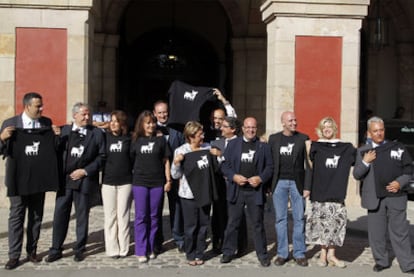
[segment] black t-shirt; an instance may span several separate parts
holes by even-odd
[[[199,207],[202,207],[211,203],[212,200],[216,198],[216,192],[215,173],[217,165],[216,164],[216,159],[214,159],[208,150],[198,150],[200,151],[195,151],[185,154],[185,158],[182,165],[183,167],[184,174],[190,187],[196,201]]]
[[[293,150],[295,146],[294,140],[294,136],[286,136],[282,134],[281,141],[281,146],[279,150],[280,156],[280,175],[279,179],[294,180],[295,180],[294,171],[294,167]]]
[[[240,167],[240,174],[247,178],[257,175],[256,172],[255,159],[254,159],[256,151],[256,147],[255,142],[249,142],[243,141],[242,146],[241,160]],[[240,187],[240,189],[249,190],[254,188],[250,185],[251,184],[246,183],[245,185]]]
[[[376,158],[372,165],[374,168],[376,187],[376,193],[379,198],[386,197],[394,197],[402,195],[406,193],[402,191],[395,193],[388,192],[385,188],[390,182],[394,181],[398,177],[405,174],[412,175],[412,159],[409,153],[406,149],[404,145],[399,142],[395,142],[391,141],[383,144],[375,148]]]
[[[168,125],[180,131],[180,126],[185,125],[189,121],[193,120],[200,121],[200,111],[202,107],[207,101],[214,100],[215,96],[213,95],[213,91],[211,87],[198,87],[190,85],[180,81],[174,81],[171,85],[169,91],[169,105],[170,109],[169,116]]]
[[[170,154],[169,148],[165,139],[162,135],[155,137],[141,137],[137,139],[137,141],[132,144],[131,153],[134,161],[133,172],[133,185],[152,187],[163,186],[165,183],[165,175],[164,158],[169,158]]]
[[[28,195],[40,192],[52,191],[56,191],[58,187],[59,181],[56,146],[56,136],[50,127],[35,129],[16,129],[9,142],[6,177],[5,182],[8,189],[7,196]]]
[[[107,146],[105,167],[103,173],[103,183],[110,185],[115,185],[132,184],[132,163],[130,155],[131,138],[128,136],[115,136],[109,132],[106,132],[106,146]]]
[[[355,163],[355,158],[356,150],[351,143],[333,142],[335,143],[321,142],[312,142],[310,153],[310,160],[313,161],[312,177],[311,198],[312,201],[327,202],[337,202],[342,203],[346,196],[350,168]]]

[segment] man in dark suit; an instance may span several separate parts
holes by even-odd
[[[56,201],[53,224],[52,246],[46,259],[46,262],[54,262],[62,257],[62,246],[67,234],[72,204],[74,201],[76,216],[76,232],[77,240],[74,248],[75,254],[74,259],[77,263],[83,260],[88,234],[88,227],[90,203],[90,194],[97,191],[99,184],[99,174],[105,155],[105,143],[103,133],[100,129],[89,124],[90,120],[90,113],[88,105],[79,102],[73,106],[72,111],[74,121],[73,124],[65,125],[62,129],[61,135],[62,165],[62,185],[57,194]]]
[[[404,145],[398,142],[390,142],[385,140],[385,132],[384,123],[382,119],[378,117],[372,117],[367,121],[368,134],[372,141],[358,149],[353,175],[357,180],[361,180],[361,193],[362,207],[368,209],[368,234],[369,242],[375,262],[373,269],[375,272],[379,272],[390,267],[390,258],[387,246],[387,231],[395,255],[403,272],[414,274],[414,255],[411,249],[411,245],[409,233],[409,224],[407,220],[407,195],[403,190],[406,185],[408,185],[412,172],[412,160]]]
[[[36,193],[27,194],[24,192],[12,193],[15,189],[6,184],[8,187],[8,193],[10,204],[8,239],[9,241],[9,259],[4,268],[10,270],[16,268],[19,264],[19,260],[21,253],[23,241],[24,222],[26,211],[28,211],[27,238],[26,250],[28,260],[35,263],[39,262],[36,252],[43,215],[45,192],[41,187]],[[12,136],[15,132],[16,128],[29,129],[45,127],[51,127],[52,123],[51,119],[42,116],[43,107],[42,96],[34,92],[30,92],[24,95],[23,100],[24,112],[8,119],[3,122],[0,133],[0,149],[2,154],[7,156],[7,145]],[[8,157],[6,164],[6,175],[11,174],[9,166],[10,161]],[[59,135],[60,131],[58,127],[53,126],[54,133]],[[10,176],[6,176],[7,181]]]
[[[167,192],[169,208],[170,225],[173,238],[179,252],[183,252],[184,240],[184,235],[183,218],[181,204],[178,195],[178,188],[179,184],[178,180],[172,179],[172,183],[170,191]],[[157,131],[161,133],[166,139],[170,148],[171,153],[174,153],[175,149],[185,143],[185,140],[182,132],[167,126],[168,120],[168,103],[160,99],[159,101],[155,102],[153,112],[157,120]],[[160,254],[163,250],[162,244],[164,240],[163,233],[163,221],[159,219],[159,227],[156,235],[154,249],[155,254]],[[159,212],[161,218],[164,205],[162,204]],[[172,155],[170,159],[172,162]],[[164,201],[160,202],[164,204]]]
[[[217,187],[218,195],[217,199],[213,201],[213,208],[211,220],[212,243],[214,252],[219,254],[221,251],[224,238],[224,234],[228,218],[227,211],[226,188],[226,181],[223,175],[219,171],[216,181],[220,183]],[[221,132],[221,138],[217,140],[213,140],[210,142],[212,149],[212,153],[218,157],[220,161],[228,143],[240,134],[240,122],[234,117],[226,116],[220,126]],[[248,241],[247,238],[247,233],[246,218],[243,213],[238,235],[238,246],[237,255],[242,256],[247,248]]]
[[[288,203],[290,199],[293,221],[293,233],[292,237],[293,245],[293,257],[297,265],[304,266],[309,266],[305,255],[306,251],[304,221],[305,202],[303,197],[303,193],[306,165],[306,150],[305,141],[310,139],[308,136],[296,131],[297,123],[295,113],[288,111],[282,113],[281,120],[283,130],[269,137],[269,142],[272,152],[274,167],[273,177],[271,185],[271,189],[275,212],[276,219],[277,247],[277,256],[274,262],[276,266],[281,266],[286,263],[289,257],[288,228]]]
[[[272,176],[273,166],[270,149],[268,145],[259,141],[256,135],[257,131],[257,122],[255,118],[251,117],[247,117],[244,121],[242,126],[243,136],[234,139],[229,142],[224,153],[224,161],[221,168],[224,176],[229,180],[227,186],[228,216],[228,221],[225,232],[222,250],[223,254],[220,261],[222,263],[228,263],[232,260],[237,249],[238,239],[238,232],[243,214],[246,207],[248,213],[254,229],[254,243],[257,256],[261,265],[265,267],[269,266],[270,262],[267,250],[267,243],[263,220],[264,216],[265,190],[264,185]]]

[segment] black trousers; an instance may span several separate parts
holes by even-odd
[[[205,206],[200,208],[193,199],[188,199],[180,198],[183,209],[184,227],[184,248],[186,255],[187,260],[191,261],[197,258],[203,260],[204,252],[207,246],[206,243],[207,233],[210,222],[210,205]]]
[[[45,194],[46,193],[42,192],[23,196],[15,196],[9,197],[10,203],[8,226],[9,258],[12,259],[16,259],[20,258],[23,242],[24,222],[27,208],[28,214],[27,232],[26,230],[27,237],[26,250],[28,254],[36,251],[43,217]]]
[[[218,187],[218,199],[214,201],[212,207],[211,228],[213,249],[221,250],[224,239],[224,234],[228,220],[228,212],[226,196],[226,185],[224,181]],[[238,245],[237,249],[238,254],[242,254],[247,248],[248,240],[247,241],[248,235],[245,215],[243,212],[241,223],[239,228]]]
[[[257,256],[260,260],[268,259],[267,244],[264,225],[264,205],[256,205],[256,192],[253,190],[240,190],[238,197],[235,203],[228,202],[228,221],[225,233],[222,251],[224,255],[231,256],[235,254],[238,246],[238,241],[240,233],[240,228],[244,212],[246,205],[246,210],[253,226],[254,236],[254,243]]]
[[[49,251],[49,254],[56,254],[62,252],[62,246],[66,237],[70,219],[70,215],[73,201],[75,207],[76,223],[76,234],[77,240],[74,249],[75,252],[83,252],[87,243],[89,216],[89,195],[72,189],[66,189],[63,194],[58,194],[56,198],[56,203],[55,207],[53,224],[52,245]]]
[[[181,211],[181,207],[179,202],[178,189],[179,183],[178,185],[178,180],[173,180],[171,190],[167,192],[169,210],[170,228],[172,236],[178,246],[183,246],[183,227]],[[162,215],[164,207],[164,201],[165,193],[161,202],[159,212],[159,216],[161,220],[159,220],[158,228],[155,239],[155,249],[160,250],[162,249],[162,245],[164,241],[163,226],[163,219]]]

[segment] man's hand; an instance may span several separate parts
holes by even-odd
[[[400,182],[393,180],[395,181],[390,182],[386,187],[386,190],[389,192],[393,193],[397,193],[401,188],[400,184],[398,183]]]
[[[15,130],[15,126],[11,126],[4,128],[0,135],[1,142],[2,140],[3,142],[10,138]]]
[[[253,176],[249,178],[248,177],[248,182],[251,186],[255,188],[259,186],[262,182],[261,178],[258,176]]]
[[[61,131],[60,127],[56,126],[57,125],[53,125],[51,126],[53,131],[56,136],[60,136],[61,132]]]
[[[239,185],[240,186],[244,186],[248,181],[248,179],[242,175],[238,174],[235,174],[233,178],[233,181]]]
[[[369,163],[373,162],[376,158],[376,151],[374,150],[370,150],[366,152],[363,157],[364,162]]]
[[[69,175],[71,179],[75,181],[78,180],[79,180],[84,177],[87,176],[86,170],[82,169],[77,169],[75,170]]]

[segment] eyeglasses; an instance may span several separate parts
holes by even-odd
[[[248,126],[243,126],[244,129],[249,129],[256,130],[257,128],[258,127]]]

